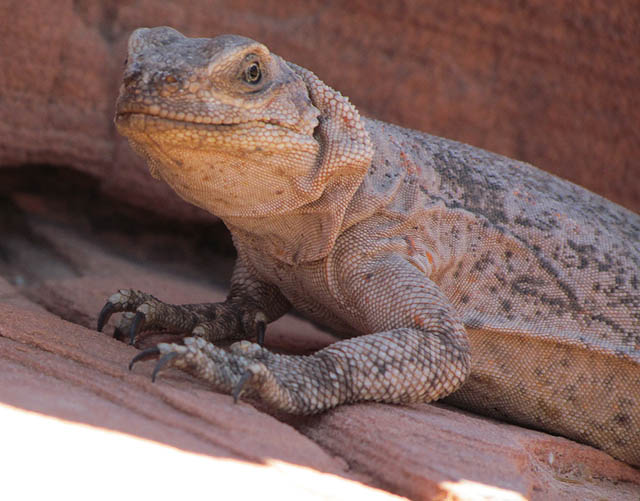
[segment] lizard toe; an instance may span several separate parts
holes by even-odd
[[[219,326],[217,321],[213,320],[214,321],[199,322],[191,331],[191,335],[195,337],[210,340],[216,339],[220,337],[219,332]]]
[[[263,364],[259,363],[254,363],[247,366],[242,374],[233,387],[231,394],[234,400],[235,404],[245,391],[257,383],[267,370]]]
[[[260,344],[252,342],[245,340],[233,343],[229,348],[230,352],[234,354],[244,356],[250,358],[256,358],[262,354],[264,350]]]
[[[97,331],[101,332],[104,326],[111,316],[116,309],[116,305],[108,300],[100,312],[98,317],[97,324]]]
[[[138,310],[135,314],[131,323],[129,331],[129,344],[133,345],[137,336],[142,329],[145,323],[146,317],[144,313]]]
[[[184,345],[172,343],[160,343],[155,347],[142,351],[131,360],[130,367],[141,360],[157,359],[156,363],[151,376],[154,382],[159,373],[169,368],[177,368],[210,383],[216,388],[233,396],[236,401],[243,394],[249,392],[261,381],[263,374],[267,369],[263,364],[239,353],[231,353],[219,348],[200,337],[189,337],[184,339]],[[245,342],[236,344],[247,344],[250,351],[263,350],[260,346],[254,343]]]
[[[132,369],[134,364],[140,361],[152,359],[158,357],[161,353],[158,347],[149,348],[142,351],[132,358],[130,362],[128,367],[130,372]]]
[[[177,358],[180,354],[178,352],[172,351],[173,352],[168,352],[162,355],[158,360],[154,368],[151,378],[154,383],[156,378],[156,377],[159,372],[166,367],[171,365],[171,362]]]
[[[264,345],[265,334],[268,321],[267,317],[263,311],[257,310],[245,311],[242,320],[243,330],[248,333],[255,333],[257,342],[260,346]]]
[[[135,312],[125,312],[121,317],[119,322],[113,333],[113,337],[116,339],[124,342],[128,338],[132,323],[135,316]]]
[[[151,377],[152,381],[155,382],[157,375],[162,371],[171,367],[177,367],[185,370],[188,366],[180,362],[180,358],[187,356],[189,351],[187,347],[173,343],[160,343],[154,347],[149,348],[142,351],[132,358],[129,364],[130,371],[137,362],[142,361],[157,359]]]
[[[97,330],[101,331],[114,313],[121,312],[135,312],[139,306],[145,302],[155,298],[143,292],[131,289],[120,289],[109,297],[98,315],[97,324]],[[122,322],[119,328],[122,332],[127,332],[129,328],[129,324],[123,329]],[[119,333],[114,332],[114,337],[119,337]]]

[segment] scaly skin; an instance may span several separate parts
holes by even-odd
[[[163,367],[179,367],[238,397],[243,392],[259,397],[275,408],[294,413],[312,413],[352,401],[423,402],[444,398],[461,407],[566,436],[600,448],[629,463],[640,466],[640,217],[583,189],[527,165],[465,145],[361,117],[347,100],[308,71],[271,54],[265,45],[237,36],[190,40],[171,28],[139,29],[131,35],[127,67],[117,106],[116,127],[147,160],[153,175],[169,183],[180,196],[220,217],[231,231],[239,254],[228,299],[220,304],[170,306],[145,293],[123,290],[111,296],[100,317],[99,328],[115,310],[126,312],[119,328],[133,340],[141,330],[166,329],[185,333],[185,345],[161,344],[133,359],[159,357],[154,376]],[[265,325],[284,314],[291,306],[346,338],[308,357],[274,354],[247,339],[263,338]],[[226,351],[211,343],[224,339],[239,340]]]

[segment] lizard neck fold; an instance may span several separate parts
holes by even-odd
[[[294,264],[321,259],[327,256],[339,235],[347,209],[360,185],[372,161],[374,149],[364,123],[355,107],[342,95],[325,84],[311,72],[288,62],[290,67],[302,80],[306,86],[312,103],[319,111],[319,124],[314,132],[314,137],[320,146],[316,165],[307,176],[292,179],[297,191],[305,193],[312,201],[304,204],[288,212],[273,216],[243,217],[229,216],[222,218],[234,235],[234,239],[262,249],[283,262]]]

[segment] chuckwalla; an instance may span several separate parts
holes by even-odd
[[[529,165],[473,147],[362,117],[349,101],[305,69],[281,59],[259,43],[243,37],[188,38],[171,28],[137,29],[131,37],[116,117],[117,129],[147,161],[152,174],[168,183],[182,198],[220,217],[232,233],[238,256],[227,301],[213,304],[169,305],[141,291],[121,290],[110,297],[99,318],[100,330],[113,311],[125,311],[118,331],[130,333],[131,343],[141,331],[161,329],[185,333],[184,344],[160,344],[133,359],[158,358],[155,372],[170,365],[198,375],[220,391],[256,396],[274,408],[292,413],[315,413],[349,401],[425,402],[443,398],[457,406],[594,445],[633,465],[640,466],[640,216],[581,188]],[[266,325],[293,308],[345,338],[310,356],[278,355],[262,347]],[[238,339],[227,351],[212,343]]]

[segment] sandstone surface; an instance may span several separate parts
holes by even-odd
[[[154,180],[115,131],[111,122],[128,35],[135,27],[168,24],[194,37],[237,32],[264,42],[278,54],[309,68],[353,100],[367,115],[466,142],[524,160],[575,181],[636,211],[640,210],[640,114],[639,97],[640,6],[631,0],[602,5],[587,0],[554,5],[538,0],[527,2],[311,2],[290,6],[276,0],[213,3],[207,0],[154,2],[9,0],[0,3],[0,410],[2,493],[43,496],[60,491],[68,498],[169,497],[353,498],[470,499],[639,499],[640,472],[594,449],[565,439],[475,416],[441,404],[402,406],[363,404],[342,407],[319,416],[302,418],[269,414],[255,402],[237,403],[178,371],[168,371],[151,384],[152,363],[141,363],[130,373],[126,365],[138,350],[117,341],[93,328],[104,300],[117,288],[136,287],[175,303],[223,299],[233,260],[233,249],[224,228],[211,216],[183,202],[163,184]],[[271,349],[304,354],[331,343],[334,338],[290,314],[268,328],[267,343]],[[148,346],[162,337],[144,338],[138,347]]]

